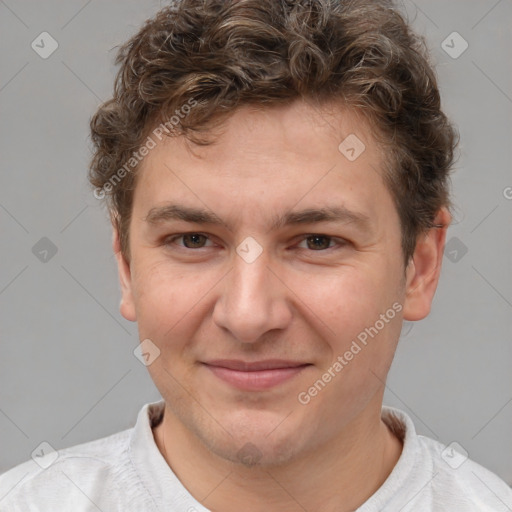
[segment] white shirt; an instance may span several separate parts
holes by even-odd
[[[31,459],[0,475],[0,512],[83,512],[87,511],[118,512],[209,512],[183,486],[166,462],[156,445],[151,427],[161,422],[164,406],[164,400],[144,405],[139,413],[135,427],[97,440],[36,457],[38,463]],[[402,454],[393,470],[379,490],[355,512],[438,512],[508,512],[512,511],[512,489],[496,475],[436,441],[416,434],[414,424],[407,414],[397,409],[382,406],[382,419],[404,442]]]

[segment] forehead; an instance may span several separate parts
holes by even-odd
[[[338,205],[368,217],[375,216],[379,206],[389,206],[391,198],[382,178],[383,158],[365,119],[358,113],[335,105],[313,106],[305,102],[297,102],[291,105],[261,108],[250,106],[240,108],[219,128],[212,132],[213,144],[198,147],[182,137],[163,137],[145,158],[140,169],[135,192],[135,207],[139,206],[139,214],[147,214],[150,209],[178,200],[181,204],[211,208],[216,213],[225,212],[239,217],[245,212],[268,217],[268,224],[276,225],[275,219],[280,205],[289,212],[295,204],[302,209]]]
[[[374,136],[370,124],[359,111],[344,106],[338,102],[316,104],[311,100],[298,100],[290,104],[267,107],[259,105],[248,105],[241,107],[220,127],[212,131],[214,144],[205,148],[194,146],[194,151],[197,155],[220,160],[243,152],[246,159],[255,156],[261,158],[285,158],[287,154],[309,161],[323,160],[333,154],[337,156],[340,150],[349,149],[350,142],[356,142],[358,152],[354,155],[345,152],[345,157],[355,160],[359,153],[366,153],[367,161],[373,159],[376,164],[380,161],[379,147],[374,140]],[[339,145],[348,138],[348,144]],[[320,148],[323,154],[317,153]]]

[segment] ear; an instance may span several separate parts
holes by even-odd
[[[130,264],[126,260],[121,251],[121,247],[119,233],[117,226],[113,222],[113,237],[112,246],[118,265],[118,271],[121,289],[121,293],[120,312],[125,319],[135,322],[136,318],[135,304],[133,298]]]
[[[430,229],[418,238],[414,253],[406,269],[406,294],[404,303],[403,319],[410,321],[415,321],[423,319],[430,313],[431,305],[438,283],[440,275],[446,234],[451,218],[447,209],[443,207],[438,212],[433,223],[438,226]]]

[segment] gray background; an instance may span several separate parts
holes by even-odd
[[[160,399],[144,367],[132,353],[138,342],[136,325],[124,320],[118,310],[120,295],[107,215],[86,185],[86,167],[89,159],[88,120],[98,105],[112,93],[114,47],[122,42],[165,2],[77,0],[70,1],[0,0],[0,156],[0,220],[2,240],[0,251],[0,472],[27,459],[43,439],[57,449],[102,437],[132,426],[143,403]],[[511,270],[512,240],[509,229],[512,204],[511,147],[512,80],[510,53],[512,46],[512,0],[403,1],[416,29],[427,37],[437,67],[445,111],[456,122],[461,134],[460,154],[453,180],[457,216],[448,234],[450,252],[445,255],[441,281],[430,317],[419,323],[406,323],[388,382],[385,403],[403,409],[411,415],[419,432],[447,444],[456,441],[468,451],[470,457],[512,483],[512,423]],[[42,59],[30,46],[42,31],[48,31],[60,46],[48,59]],[[469,43],[469,48],[455,60],[440,45],[455,30]],[[44,262],[32,252],[35,244],[45,236],[57,247],[57,254],[48,253]]]

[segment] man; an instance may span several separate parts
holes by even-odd
[[[1,476],[2,510],[267,511],[511,511],[512,491],[495,475],[469,459],[457,466],[445,459],[462,457],[438,442],[416,434],[411,419],[403,412],[382,405],[385,382],[397,346],[403,320],[416,321],[427,317],[438,282],[447,227],[450,223],[448,181],[457,135],[441,110],[436,78],[421,43],[389,1],[184,0],[156,14],[118,53],[120,67],[113,98],[99,109],[90,123],[95,150],[89,175],[97,197],[108,199],[122,294],[121,314],[138,325],[142,356],[163,400],[143,406],[134,429],[60,451],[57,459],[44,469],[29,461]]]

